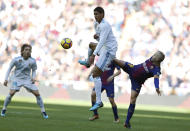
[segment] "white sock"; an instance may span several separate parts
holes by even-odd
[[[96,77],[92,80],[94,80],[94,83],[96,95],[96,103],[100,103],[101,101],[101,88],[102,84],[101,79],[100,77]]]
[[[8,105],[11,101],[12,96],[9,94],[8,95],[5,100],[4,102],[3,109],[3,110],[7,110],[6,109]]]
[[[42,98],[40,97],[42,96],[37,96],[36,99],[37,99],[37,103],[40,107],[41,108],[41,112],[45,112],[45,110]]]
[[[93,51],[91,48],[88,48],[88,54],[87,61],[88,63],[91,55],[92,55]]]

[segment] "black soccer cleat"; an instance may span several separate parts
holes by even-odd
[[[125,123],[124,126],[126,128],[131,129],[131,124],[129,123]]]

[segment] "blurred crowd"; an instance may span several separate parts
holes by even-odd
[[[102,6],[105,10],[105,18],[109,21],[113,28],[114,33],[118,41],[119,46],[117,54],[117,58],[136,64],[140,63],[151,57],[151,55],[157,50],[164,51],[166,58],[161,66],[162,72],[160,79],[160,87],[164,95],[177,95],[182,96],[190,94],[190,19],[190,4],[189,0],[114,0],[0,0],[0,75],[1,73],[0,82],[4,82],[4,77],[10,62],[13,57],[20,55],[20,48],[23,43],[29,43],[33,46],[32,56],[37,60],[38,70],[37,69],[39,83],[50,88],[64,88],[71,87],[77,90],[89,90],[93,86],[87,79],[90,70],[78,64],[78,59],[84,59],[87,55],[89,42],[93,41],[94,30],[93,25],[94,20],[93,9],[98,5]],[[130,92],[130,82],[127,75],[124,72],[115,79],[116,91],[121,93]],[[143,86],[141,93],[146,94],[155,94],[153,79],[149,79]],[[59,44],[62,38],[66,38],[71,38],[73,42],[73,46],[71,49],[65,50]]]

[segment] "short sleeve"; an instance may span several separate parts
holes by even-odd
[[[157,76],[161,75],[161,73],[160,69],[161,71],[160,67],[155,67],[155,69],[154,67],[152,71],[153,75],[159,75]]]

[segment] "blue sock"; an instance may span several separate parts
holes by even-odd
[[[135,108],[135,104],[130,104],[130,107],[129,105],[127,116],[126,123],[130,123],[129,122],[134,112]]]
[[[98,115],[98,114],[97,110],[92,111],[94,112],[94,115]],[[92,100],[92,106],[97,102],[93,102]]]
[[[117,106],[112,106],[112,108],[115,120],[119,119],[118,118]]]

